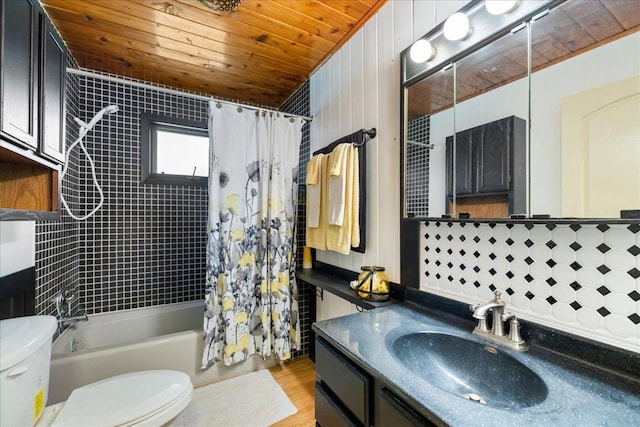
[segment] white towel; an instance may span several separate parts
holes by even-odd
[[[334,148],[329,155],[329,162],[328,166],[329,172],[328,195],[329,203],[329,210],[328,221],[329,225],[337,225],[342,226],[344,222],[346,186],[347,165],[348,149],[353,145],[350,143],[343,143]]]
[[[319,226],[320,210],[322,187],[322,170],[321,165],[324,154],[320,154],[313,156],[307,165],[307,195],[307,227],[315,228]]]

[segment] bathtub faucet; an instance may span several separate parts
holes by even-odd
[[[88,318],[84,311],[80,311],[74,315],[70,315],[71,309],[71,301],[75,300],[75,295],[68,290],[62,290],[57,296],[55,301],[59,326],[63,327],[69,324],[74,323],[80,321],[88,321]]]

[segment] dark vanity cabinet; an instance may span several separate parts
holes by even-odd
[[[315,411],[316,425],[323,427],[370,426],[392,426],[396,427],[413,426],[430,426],[434,425],[380,382],[356,363],[322,338],[316,338],[315,346],[316,350],[316,360]]]
[[[32,212],[45,212],[47,219],[54,219],[58,216],[59,174],[64,159],[65,141],[65,78],[67,51],[63,41],[37,0],[0,0],[0,51],[1,57],[0,80],[0,219],[38,219]]]
[[[316,423],[323,427],[346,426],[369,426],[371,408],[370,404],[372,391],[372,380],[365,372],[320,338],[317,338],[315,344],[316,392],[315,396],[316,406]]]
[[[512,116],[456,133],[455,146],[453,135],[446,138],[447,173],[446,178],[449,213],[454,195],[459,206],[456,212],[462,212],[485,205],[502,205],[505,216],[515,213],[524,213],[526,209],[525,195],[526,191],[525,175],[526,171],[526,133],[525,120]],[[490,214],[492,208],[488,208],[485,213]],[[476,211],[481,213],[482,209]],[[493,212],[498,216],[498,212]]]

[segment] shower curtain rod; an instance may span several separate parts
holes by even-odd
[[[81,76],[98,78],[112,82],[125,84],[137,87],[159,91],[171,94],[209,101],[213,101],[226,104],[233,105],[251,110],[274,112],[282,114],[285,117],[300,118],[308,122],[312,121],[313,117],[299,115],[283,112],[275,109],[264,107],[253,106],[225,100],[218,99],[214,97],[190,93],[178,90],[136,81],[95,72],[82,69],[78,69],[67,67],[65,72]]]

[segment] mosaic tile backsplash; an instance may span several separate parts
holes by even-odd
[[[493,298],[493,290],[500,290],[509,310],[523,318],[581,336],[640,353],[640,224],[570,224],[536,223],[525,224],[465,223],[429,221],[421,225],[423,256],[421,290],[469,303],[486,302]]]

